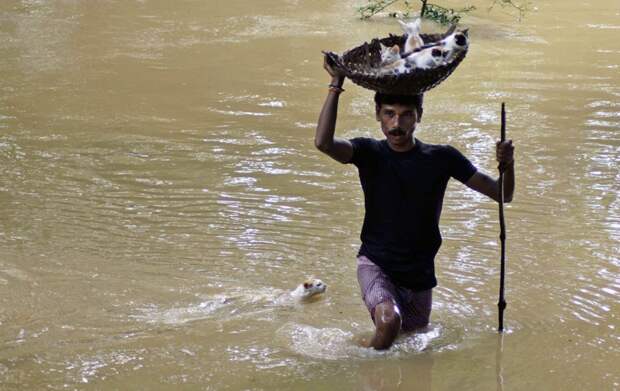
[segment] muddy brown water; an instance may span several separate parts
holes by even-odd
[[[372,325],[362,303],[355,278],[355,261],[364,204],[355,169],[332,161],[313,148],[313,131],[329,80],[322,69],[321,49],[341,51],[372,37],[399,31],[395,20],[383,17],[362,23],[355,16],[356,1],[89,1],[5,0],[0,7],[0,389],[396,390],[431,390],[618,389],[620,385],[619,291],[620,287],[620,4],[616,1],[578,2],[538,1],[520,24],[506,8],[487,13],[487,1],[463,20],[473,39],[468,57],[447,81],[427,94],[424,119],[417,135],[426,142],[454,144],[481,169],[494,174],[493,147],[499,132],[499,103],[507,102],[509,135],[517,147],[517,187],[514,202],[507,207],[507,332],[500,338],[496,332],[499,257],[497,205],[451,180],[440,225],[444,240],[436,260],[439,279],[429,332],[402,337],[390,351],[379,353],[357,347],[351,339],[372,332]],[[342,98],[337,132],[341,137],[379,136],[369,92],[348,82]],[[309,274],[322,278],[329,287],[324,299],[300,306],[281,298]],[[429,22],[423,29],[439,30]]]

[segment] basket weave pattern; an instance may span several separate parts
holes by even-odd
[[[448,77],[456,68],[466,56],[467,50],[459,51],[450,63],[427,69],[414,69],[410,72],[398,75],[390,74],[379,74],[378,70],[381,59],[381,44],[390,47],[396,44],[403,48],[406,40],[406,35],[391,35],[381,39],[374,38],[370,43],[366,42],[359,46],[347,51],[341,56],[331,52],[326,52],[328,59],[334,67],[355,83],[365,88],[384,93],[411,95],[420,94],[436,86]],[[450,34],[450,30],[445,34],[421,34],[423,41],[428,43],[440,41]]]

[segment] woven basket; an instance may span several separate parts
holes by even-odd
[[[422,93],[438,85],[451,74],[466,56],[467,49],[457,53],[450,63],[429,69],[415,69],[407,73],[398,75],[389,74],[379,75],[377,71],[381,58],[381,44],[390,47],[396,44],[403,49],[406,39],[405,35],[400,36],[391,35],[381,39],[376,38],[357,47],[347,51],[341,56],[332,52],[324,52],[330,65],[341,72],[355,83],[365,88],[383,93],[394,94],[414,95]],[[454,31],[454,25],[444,34],[421,34],[423,41],[428,44],[442,40]]]

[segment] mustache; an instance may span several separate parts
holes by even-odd
[[[388,133],[392,135],[402,135],[406,134],[405,130],[404,130],[401,128],[394,128],[389,130],[388,129]]]

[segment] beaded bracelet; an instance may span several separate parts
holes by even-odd
[[[340,93],[346,91],[341,87],[333,84],[329,84],[328,89],[332,92]]]

